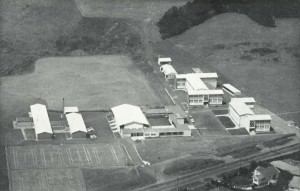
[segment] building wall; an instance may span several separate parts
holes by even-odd
[[[202,95],[189,95],[188,102],[189,100],[189,105],[193,106],[200,105],[204,105],[204,96]]]
[[[124,129],[140,129],[144,127],[144,125],[139,123],[132,123],[124,125]]]
[[[185,85],[186,81],[186,79],[184,79],[178,78],[180,79],[175,79],[175,84],[174,84],[176,88],[177,89],[181,89],[185,90],[186,89]]]
[[[209,104],[212,105],[222,105],[223,101],[223,96],[209,96]]]
[[[86,138],[87,134],[87,133],[80,131],[76,132],[75,132],[71,135],[73,139],[80,138]]]
[[[42,133],[37,135],[37,140],[51,140],[52,138],[52,134],[48,133]]]
[[[235,111],[229,103],[229,114],[231,117],[235,122],[239,127],[240,125],[240,117]]]

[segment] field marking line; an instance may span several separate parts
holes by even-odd
[[[70,148],[67,148],[68,153],[67,151],[68,156],[70,159],[72,165],[74,165],[74,164],[73,160],[71,156],[72,156],[71,153]]]
[[[123,159],[126,159],[124,155],[123,151],[119,143],[118,144],[119,148],[122,155]]]
[[[170,98],[173,103],[176,104],[176,103],[173,98],[170,94],[166,88],[164,88],[166,92]]]
[[[95,157],[98,162],[98,164],[101,164],[101,161],[98,155],[98,151],[97,151],[96,147],[92,147],[92,149],[95,155]]]
[[[59,151],[59,155],[61,159],[62,165],[63,166],[67,166],[65,163],[62,152],[61,148]]]
[[[12,148],[13,149],[13,153],[14,163],[15,168],[17,168],[17,164],[16,159],[15,150],[16,149]]]
[[[89,164],[90,165],[91,165],[90,156],[88,152],[87,152],[85,147],[83,145],[83,149]]]
[[[79,147],[78,149],[77,147],[76,152],[78,156],[78,158],[80,162],[81,166],[83,166],[83,162],[81,157],[79,153]]]
[[[32,158],[33,162],[33,166],[37,166],[37,163],[35,159],[36,159],[35,150],[33,149],[31,149]]]
[[[70,185],[73,185],[71,179],[73,179],[73,176],[69,173],[71,173],[70,170],[67,170],[67,174],[68,180]]]
[[[135,150],[139,158],[143,163],[144,165],[144,160],[143,160],[138,152],[136,147],[134,143],[133,145]],[[147,162],[148,162],[148,161],[147,160]]]
[[[9,188],[9,191],[13,190],[12,189],[11,185],[12,179],[11,175],[10,170],[8,159],[8,153],[7,146],[5,146],[6,162],[8,175],[8,179],[9,181],[8,182],[9,186],[8,184]],[[11,178],[11,182],[10,180]]]
[[[42,174],[41,177],[41,184],[43,189],[47,189],[46,185],[46,181],[45,172],[46,174],[45,170],[40,174]]]
[[[74,174],[76,174],[77,180],[79,184],[80,190],[81,191],[85,191],[83,189],[80,181],[81,177],[79,177],[79,175],[80,171],[78,171]],[[78,172],[79,172],[79,173],[78,174]]]
[[[134,163],[126,147],[123,145],[123,147],[125,150],[128,157],[132,163],[133,165]]]
[[[25,164],[27,164],[27,154],[29,153],[26,152],[24,153],[23,154]]]
[[[116,155],[116,153],[112,145],[110,145],[110,149],[112,153],[115,160],[115,162],[119,164],[119,161]]]
[[[44,148],[41,149],[42,153],[42,156],[45,168],[47,165],[47,163],[45,157],[45,153]]]
[[[25,188],[24,183],[24,179],[25,178],[21,177],[21,187],[20,185],[21,191],[24,191],[24,186]]]

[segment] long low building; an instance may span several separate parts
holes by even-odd
[[[217,87],[217,81],[218,75],[215,73],[190,73],[188,74],[180,74],[176,75],[175,84],[174,84],[176,89],[181,89],[186,91],[188,95],[187,101],[190,106],[205,105],[215,106],[222,105],[223,103],[223,96],[224,92],[220,89],[216,89]]]
[[[143,108],[143,109],[137,106],[127,104],[123,104],[112,108],[111,110],[112,112],[107,118],[111,126],[115,131],[120,133],[121,137],[129,137],[133,139],[141,139],[158,137],[171,136],[191,136],[191,131],[186,123],[187,115],[177,106],[167,106],[163,108],[155,109]]]
[[[164,66],[163,64],[160,68],[160,70],[164,75],[166,80],[175,79],[175,78],[177,74],[176,70],[174,69],[172,65],[166,64]]]
[[[68,124],[69,130],[72,138],[86,138],[87,136],[87,129],[85,125],[84,121],[81,114],[77,113],[69,113],[71,114],[67,114],[66,117]]]
[[[33,121],[36,137],[36,140],[48,140],[52,138],[53,134],[53,133],[47,110],[45,105],[39,104],[35,104],[30,106],[31,112],[31,114]]]
[[[229,114],[230,116],[233,120],[239,127],[244,128],[251,134],[252,133],[261,133],[270,132],[271,126],[271,120],[272,120],[271,116],[266,114],[267,115],[256,114],[251,110],[249,106],[248,107],[244,101],[249,99],[238,98],[231,99],[231,100],[229,104]]]

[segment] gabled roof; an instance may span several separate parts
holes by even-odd
[[[259,172],[263,177],[269,177],[280,172],[278,169],[273,166],[264,167],[258,166],[255,170]]]
[[[296,176],[294,176],[292,180],[290,182],[288,186],[294,188],[300,189],[300,177]]]
[[[218,77],[217,73],[189,73],[185,74],[180,74],[176,75],[176,78],[186,78],[190,76],[195,76],[201,79],[210,78],[218,78]]]
[[[52,134],[53,133],[50,122],[47,110],[45,105],[39,104],[35,104],[30,106],[31,112],[31,113],[33,120],[35,130],[35,134],[37,135],[43,133],[48,133]]]
[[[79,112],[79,111],[78,107],[74,106],[72,107],[64,107],[64,111],[65,115],[67,113],[75,113]]]
[[[231,100],[230,104],[229,102],[230,105],[233,109],[239,116],[248,115],[252,115],[254,114],[250,108],[242,101],[238,100],[234,101]]]
[[[188,90],[188,95],[222,95],[224,94],[223,90],[219,89],[214,89],[212,90]]]
[[[268,120],[268,121],[272,120],[271,116],[269,115],[255,115],[257,114],[248,116],[248,119],[251,120]]]
[[[111,109],[114,115],[116,123],[117,126],[125,125],[134,122],[138,123],[143,124],[149,125],[149,123],[145,116],[140,107],[132,105],[127,104],[123,104],[112,108]]]
[[[87,130],[83,119],[81,114],[77,113],[69,113],[71,114],[67,114],[66,116],[69,126],[70,132],[71,134],[79,131],[83,132],[87,132]]]
[[[165,64],[167,65],[163,65],[160,67],[162,71],[165,75],[173,74],[177,74],[176,70],[174,69],[172,65]]]

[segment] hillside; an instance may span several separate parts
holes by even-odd
[[[199,67],[207,71],[215,71],[219,73],[221,80],[231,83],[240,89],[249,96],[254,96],[259,103],[276,113],[287,113],[281,115],[284,119],[294,120],[299,122],[300,113],[288,113],[298,111],[300,107],[300,102],[299,100],[300,92],[298,88],[300,85],[300,79],[298,75],[300,71],[300,54],[299,50],[300,42],[300,20],[296,19],[277,19],[276,22],[277,27],[271,28],[261,26],[244,15],[240,14],[228,13],[216,16],[178,36],[166,40],[156,45],[156,51],[163,55],[168,55],[172,57],[174,61],[175,68],[183,72],[187,72],[189,67]]]

